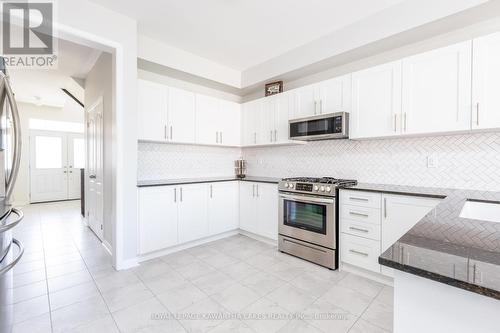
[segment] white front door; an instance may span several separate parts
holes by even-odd
[[[31,203],[40,202],[64,200],[80,199],[80,169],[84,167],[84,140],[82,134],[51,131],[32,131],[30,137],[30,178],[30,187]]]
[[[66,133],[51,132],[45,131],[33,131],[30,137],[30,188],[30,194],[31,202],[40,202],[49,201],[66,200],[68,195],[67,145],[66,141],[67,137]]]
[[[100,239],[103,240],[103,101],[101,97],[93,106],[88,109],[87,114],[87,125],[86,132],[87,146],[86,150],[87,152],[86,185],[86,199],[87,221],[89,226]]]

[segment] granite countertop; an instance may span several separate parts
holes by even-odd
[[[382,192],[386,193],[435,197],[443,199],[438,206],[423,218],[402,237],[379,257],[379,263],[386,266],[430,279],[500,300],[500,223],[465,218],[459,217],[466,200],[474,201],[500,203],[500,192],[493,192],[402,186],[366,184],[359,184],[349,189]]]
[[[235,181],[245,181],[266,183],[270,183],[277,184],[282,178],[263,177],[255,176],[247,176],[243,179],[232,176],[226,177],[209,177],[189,178],[171,179],[149,180],[137,181],[137,187],[163,186],[168,185],[181,185],[185,184],[206,183],[218,182]]]

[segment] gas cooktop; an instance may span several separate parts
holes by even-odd
[[[356,180],[339,179],[331,177],[294,177],[292,178],[283,178],[279,183],[279,190],[282,191],[298,193],[307,193],[326,196],[335,196],[336,188],[353,186],[357,184]]]

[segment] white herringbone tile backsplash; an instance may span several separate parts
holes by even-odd
[[[341,178],[352,178],[362,182],[438,187],[475,189],[500,191],[500,133],[479,133],[475,134],[442,136],[418,138],[400,138],[362,141],[338,140],[311,142],[305,145],[238,149],[234,148],[209,147],[144,143],[139,143],[138,180],[211,176],[229,176],[234,174],[233,161],[242,155],[247,161],[247,174],[257,176],[283,177],[294,176],[331,176]],[[437,168],[427,168],[427,156],[437,157]]]

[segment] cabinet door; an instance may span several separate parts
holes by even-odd
[[[241,181],[239,185],[240,187],[240,212],[239,210],[240,218],[240,229],[254,233],[258,233],[257,212],[256,187],[256,183]]]
[[[177,205],[174,192],[176,187],[170,186],[161,186],[157,187],[139,188],[139,242],[138,246],[139,250],[139,254],[144,254],[166,248],[178,244],[178,218]]]
[[[293,94],[289,93],[284,93],[277,95],[277,103],[274,116],[274,124],[275,130],[274,137],[274,141],[279,143],[282,142],[287,142],[289,138],[289,124],[288,122],[290,118],[289,115],[290,110],[293,104]]]
[[[142,80],[138,80],[138,139],[143,140],[165,141],[167,139],[166,134],[167,118],[167,88],[164,86],[153,82]]]
[[[242,113],[242,145],[253,145],[257,143],[257,130],[260,114],[261,101],[257,100],[243,104]]]
[[[390,136],[400,134],[400,128],[398,123],[401,112],[401,60],[360,71],[352,74],[352,110],[350,116],[350,138],[364,138]]]
[[[270,144],[274,142],[275,120],[275,116],[277,108],[278,100],[277,96],[270,96],[262,100],[262,105],[260,119],[260,124],[258,140],[258,144]]]
[[[278,189],[277,185],[273,184],[258,183],[256,192],[258,205],[257,210],[258,234],[271,239],[278,240]]]
[[[222,182],[209,184],[208,203],[209,233],[212,235],[228,231],[237,229],[239,225],[238,218],[239,220],[239,212],[238,208],[239,204],[239,189],[238,182]]]
[[[392,195],[383,195],[382,200],[382,223],[381,227],[382,233],[382,253],[386,250],[407,232],[439,203],[440,199],[416,197],[412,196]]]
[[[472,124],[472,129],[500,128],[500,95],[498,89],[500,86],[500,33],[493,34],[478,38],[473,41],[473,101]]]
[[[194,93],[175,88],[169,88],[169,113],[168,111],[169,135],[170,141],[184,143],[195,143],[195,129],[196,125],[195,120],[195,98]]]
[[[233,102],[222,100],[220,100],[220,118],[219,116],[220,124],[220,133],[219,138],[221,144],[229,146],[237,146],[241,144],[240,136],[241,138],[240,129],[240,118],[241,108],[240,104]]]
[[[325,114],[337,112],[350,112],[351,106],[351,74],[321,82],[319,85],[319,114]]]
[[[179,188],[178,199],[179,203],[178,206],[179,222],[178,226],[179,234],[179,242],[182,243],[199,239],[208,236],[207,196],[207,184],[194,184],[192,185],[184,185]]]
[[[317,97],[316,85],[311,85],[303,87],[294,90],[295,100],[295,106],[293,114],[294,119],[316,115],[318,111],[316,96]]]
[[[435,50],[403,59],[402,123],[402,131],[409,134],[420,133],[445,132],[470,129],[471,83],[471,41],[461,43]]]
[[[202,144],[219,144],[218,125],[220,125],[221,115],[219,111],[219,100],[215,98],[197,94],[196,97],[196,142]]]

